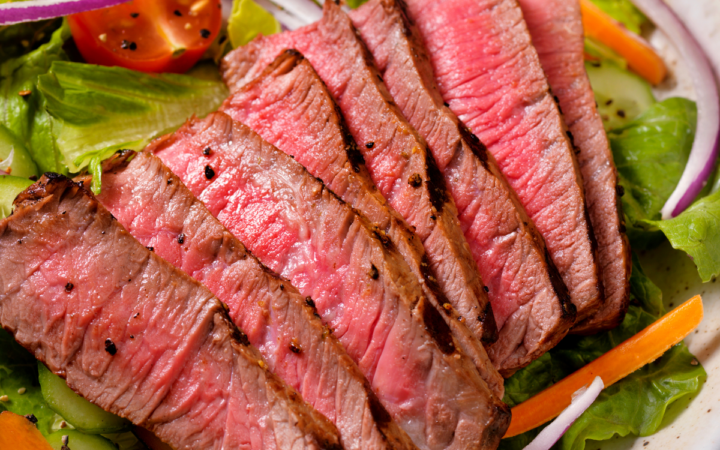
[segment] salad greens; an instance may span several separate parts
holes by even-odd
[[[679,398],[696,393],[706,378],[706,372],[689,352],[685,344],[681,343],[674,347],[657,360],[604,390],[593,404],[570,428],[555,447],[564,450],[584,450],[587,440],[606,440],[616,435],[625,436],[631,433],[643,436],[653,434],[659,427],[669,405]],[[662,293],[644,273],[637,258],[633,256],[633,272],[631,280],[631,305],[624,321],[617,329],[591,336],[568,336],[556,347],[507,380],[505,400],[511,407],[527,399],[595,359],[648,326],[663,314]],[[519,449],[525,447],[541,430],[537,429],[501,442],[500,449]]]
[[[62,164],[53,139],[51,118],[46,110],[43,96],[39,94],[37,87],[37,77],[47,72],[53,62],[68,58],[61,47],[70,36],[69,28],[65,24],[52,33],[51,40],[36,49],[19,57],[10,59],[0,64],[0,124],[16,139],[20,141],[33,159],[41,172],[52,171],[60,173],[67,173],[67,169]]]
[[[4,330],[0,329],[0,379],[0,395],[7,395],[10,401],[0,402],[0,412],[5,410],[21,415],[34,414],[38,420],[37,427],[45,437],[53,431],[53,425],[56,420],[56,414],[46,403],[43,398],[38,380],[37,362],[33,356],[18,344],[10,334]],[[23,395],[18,392],[23,388],[25,389]]]
[[[233,8],[228,23],[228,32],[232,46],[236,47],[244,45],[248,43],[257,36],[261,34],[266,36],[277,33],[281,31],[280,23],[267,11],[252,0],[238,0],[233,3]]]
[[[33,183],[28,178],[17,177],[8,175],[6,176],[0,176],[0,219],[7,217],[11,212],[11,207],[12,203],[19,193],[20,193]]]
[[[219,81],[209,81],[186,75],[167,74],[151,75],[117,67],[105,67],[65,61],[55,61],[47,73],[39,77],[38,86],[45,99],[47,112],[52,116],[53,136],[64,165],[72,172],[76,172],[88,166],[93,174],[93,190],[99,193],[100,163],[121,148],[140,150],[151,139],[173,130],[194,114],[203,116],[217,109],[229,93],[225,85]]]

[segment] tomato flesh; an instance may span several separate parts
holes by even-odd
[[[184,72],[194,65],[211,44],[219,32],[222,18],[220,0],[134,0],[116,6],[70,15],[68,21],[76,44],[84,59],[90,63],[111,66],[119,66],[146,72]]]

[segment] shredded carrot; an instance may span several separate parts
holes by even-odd
[[[590,384],[596,376],[600,376],[606,387],[614,383],[663,355],[669,348],[683,340],[701,321],[704,313],[701,296],[695,296],[671,311],[640,332],[582,368],[526,401],[512,408],[512,418],[511,423],[504,437],[512,437],[535,428],[553,419],[571,404],[572,396],[577,390]]]
[[[654,85],[658,84],[666,77],[667,69],[663,61],[646,41],[639,36],[629,31],[626,27],[603,11],[589,0],[580,0],[583,26],[586,36],[595,39],[609,47],[621,56],[627,61],[629,68],[647,80]]]
[[[0,448],[4,449],[25,450],[52,450],[52,448],[34,424],[25,417],[8,411],[3,411],[0,415]]]

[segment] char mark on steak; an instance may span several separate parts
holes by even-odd
[[[443,314],[464,350],[478,363],[479,370],[487,372],[487,380],[491,379],[490,371],[486,370],[478,349],[480,340],[494,340],[496,328],[480,276],[457,220],[457,211],[424,141],[406,120],[390,96],[369,54],[348,17],[334,2],[325,2],[323,18],[318,22],[294,31],[256,39],[248,45],[237,49],[223,60],[223,77],[233,93],[237,92],[261,74],[272,61],[286,49],[297,49],[307,58],[338,104],[353,138],[357,142],[372,181],[394,209],[413,227],[423,246],[434,282],[441,288],[444,299],[430,294],[430,300],[441,313],[446,304],[452,307],[453,315],[462,321],[453,320]],[[422,276],[417,257],[399,246],[417,277]]]
[[[617,191],[617,173],[607,137],[584,66],[584,45],[582,21],[579,3],[575,0],[568,1],[554,0],[520,0],[520,4],[541,63],[553,93],[557,98],[566,124],[571,134],[584,184],[590,221],[598,246],[597,257],[605,299],[605,303],[598,312],[576,325],[571,332],[585,334],[613,328],[621,323],[629,305],[629,279],[631,271],[630,245],[624,230],[624,219]]]
[[[411,124],[427,142],[439,169],[458,208],[460,224],[488,292],[500,336],[497,343],[489,347],[488,352],[495,366],[503,373],[508,374],[526,365],[556,344],[566,334],[574,319],[570,297],[551,260],[547,260],[544,241],[500,171],[494,158],[476,136],[470,132],[443,103],[426,51],[415,27],[408,19],[401,2],[394,0],[372,0],[351,13],[351,18],[371,52],[392,96]],[[522,321],[512,316],[525,304],[530,313],[519,312]],[[503,327],[510,317],[513,327]]]
[[[86,189],[60,175],[45,176],[18,196],[14,214],[0,223],[0,323],[52,371],[63,376],[72,389],[99,406],[147,428],[176,449],[219,448],[268,448],[341,449],[337,428],[267,369],[267,363],[239,329],[231,322],[223,305],[204,287],[176,269],[134,239]],[[71,291],[66,290],[67,282],[74,284]],[[113,351],[107,351],[107,342],[111,343]]]
[[[174,134],[156,141],[147,148],[160,157],[223,224],[243,242],[262,262],[298,287],[301,293],[310,297],[327,327],[324,336],[335,335],[369,381],[373,390],[390,414],[420,448],[495,448],[508,424],[509,410],[487,387],[470,360],[457,351],[455,342],[436,310],[429,304],[419,285],[390,241],[381,239],[381,231],[341,200],[295,160],[263,140],[251,130],[222,113],[214,113],[204,120],[192,120]],[[203,166],[210,164],[217,176],[209,181],[202,174]],[[209,146],[215,150],[209,159],[201,154],[201,149]]]
[[[270,369],[301,394],[305,400],[334,422],[340,431],[341,443],[345,449],[412,449],[416,448],[379,403],[365,378],[334,336],[324,336],[325,328],[308,301],[289,283],[270,272],[225,228],[189,190],[157,157],[145,152],[137,154],[125,152],[106,161],[103,166],[103,190],[98,199],[134,237],[147,247],[153,247],[156,254],[202,283],[229,307],[229,317],[246,332],[250,343],[260,350]]]

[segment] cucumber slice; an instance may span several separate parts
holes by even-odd
[[[90,434],[116,433],[128,429],[131,423],[127,420],[111,413],[105,411],[81,397],[68,387],[64,380],[47,369],[44,364],[38,362],[39,379],[42,395],[52,410],[59,414],[69,423],[82,432]]]
[[[12,211],[12,204],[18,194],[33,183],[29,179],[6,175],[2,175],[0,178],[0,219],[9,216]]]
[[[9,169],[4,169],[4,171],[14,176],[25,178],[33,177],[38,175],[38,170],[36,165],[23,143],[9,130],[0,122],[0,163],[10,156],[11,150],[13,154],[12,162]]]
[[[619,67],[607,61],[585,63],[586,68],[604,126],[607,131],[623,126],[634,119],[650,107],[655,101],[650,84],[637,75]]]
[[[69,429],[67,430],[60,430],[48,435],[47,440],[54,450],[62,450],[66,448],[70,450],[117,450],[117,447],[110,441],[101,436],[87,434],[74,430]],[[66,447],[63,447],[63,436],[68,436],[68,442]]]

